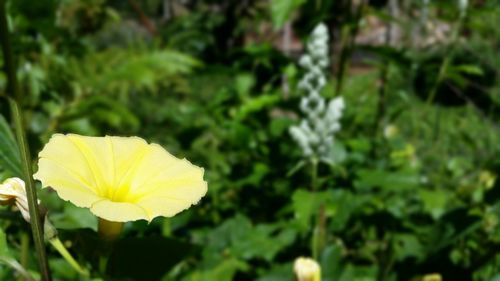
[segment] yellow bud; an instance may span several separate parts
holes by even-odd
[[[295,260],[294,265],[294,270],[297,280],[298,281],[320,281],[321,279],[321,272],[320,265],[314,260],[310,258],[300,257]]]

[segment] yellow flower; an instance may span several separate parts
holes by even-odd
[[[207,184],[203,179],[204,170],[192,164],[185,159],[179,159],[173,156],[158,144],[149,144],[144,140],[137,137],[117,137],[113,136],[97,137],[89,137],[72,134],[64,135],[55,133],[39,154],[39,170],[33,177],[42,182],[43,187],[52,187],[62,199],[67,200],[80,207],[86,207],[97,216],[105,220],[113,222],[123,222],[144,219],[149,221],[158,216],[170,217],[198,202],[207,193]]]
[[[294,270],[297,280],[298,281],[320,281],[321,279],[321,269],[318,263],[314,260],[310,258],[300,257],[295,260],[294,265]]]

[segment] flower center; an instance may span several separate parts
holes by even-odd
[[[102,196],[106,198],[113,202],[125,202],[134,203],[133,197],[130,191],[130,186],[126,185],[122,185],[124,186],[116,187],[110,187],[106,188],[104,196]]]

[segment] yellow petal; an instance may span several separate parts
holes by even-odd
[[[88,137],[71,134],[67,135],[55,134],[39,155],[39,169],[34,178],[40,180],[44,187],[50,186],[56,191],[60,197],[71,202],[80,207],[88,207],[96,215],[106,220],[121,222],[142,219],[150,220],[157,216],[172,216],[196,203],[206,194],[207,184],[203,179],[203,169],[193,165],[187,160],[174,157],[158,144],[149,144],[139,137]]]
[[[145,219],[149,220],[150,217],[147,211],[138,205],[136,204],[124,202],[113,202],[107,199],[103,199],[94,203],[90,208],[91,212],[97,216],[113,222],[120,222],[133,221],[141,219]]]

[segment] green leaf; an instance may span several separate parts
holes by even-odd
[[[307,1],[303,0],[273,0],[270,4],[272,21],[275,29],[281,28],[284,24],[290,17],[293,13],[296,10],[303,4]]]
[[[292,196],[292,204],[295,216],[295,220],[301,232],[306,232],[313,228],[313,223],[312,218],[318,214],[321,205],[324,205],[325,209],[325,215],[332,218],[330,224],[330,228],[335,231],[342,231],[354,212],[362,209],[363,205],[366,205],[367,200],[367,196],[359,195],[353,195],[350,191],[337,189],[319,192],[312,192],[304,190],[297,190]]]
[[[342,270],[341,262],[342,260],[342,253],[344,250],[340,245],[336,244],[332,244],[327,246],[323,251],[320,261],[322,270],[322,276],[324,280],[338,280],[341,274]]]
[[[208,238],[208,247],[204,248],[206,253],[213,252],[220,252],[229,250],[231,255],[243,260],[248,260],[256,258],[264,259],[270,261],[285,247],[291,244],[295,239],[295,231],[290,229],[279,230],[277,224],[259,224],[254,226],[248,218],[242,215],[238,215],[233,218],[229,219],[220,226],[211,232]]]
[[[249,93],[252,88],[255,84],[255,78],[253,75],[249,74],[241,74],[235,77],[235,87],[237,92],[240,97],[244,97],[248,96]]]
[[[269,131],[271,135],[272,136],[277,138],[288,132],[289,127],[294,124],[294,121],[289,118],[278,117],[272,119],[270,124],[269,125]]]
[[[12,176],[20,176],[22,175],[20,155],[19,154],[19,150],[13,134],[7,122],[4,117],[0,114],[0,167],[4,169]]]
[[[320,207],[326,200],[331,199],[331,195],[328,191],[320,192],[312,192],[300,189],[296,190],[292,196],[292,202],[295,218],[299,228],[303,233],[313,228],[312,219],[319,211]]]
[[[484,73],[482,69],[477,65],[469,64],[463,64],[461,65],[455,66],[452,68],[456,71],[471,75],[480,76],[484,75]]]
[[[394,192],[405,191],[419,187],[419,176],[415,171],[411,170],[392,171],[378,170],[361,170],[357,173],[358,175],[358,180],[355,181],[355,185],[357,189],[364,190],[368,190],[376,188],[381,188],[385,191],[390,191]]]
[[[249,267],[246,263],[236,259],[232,258],[223,261],[215,267],[209,270],[197,271],[193,273],[182,279],[184,281],[210,281],[214,280],[221,281],[230,281],[234,280],[234,275],[239,271],[245,271],[249,269]]]
[[[444,214],[446,210],[446,206],[452,196],[449,192],[442,190],[420,190],[420,196],[423,202],[424,206],[424,211],[431,215],[434,219],[438,219]]]
[[[53,215],[51,215],[51,220],[55,227],[59,229],[68,229],[89,228],[97,232],[97,218],[90,212],[88,208],[80,208],[73,205],[73,204],[68,203],[64,205],[64,211]]]

